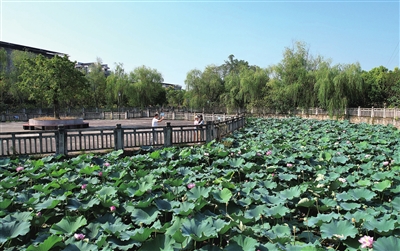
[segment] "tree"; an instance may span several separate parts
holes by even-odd
[[[89,86],[87,97],[88,97],[87,102],[88,100],[87,105],[89,105],[97,108],[102,106],[106,104],[106,78],[105,73],[102,67],[102,60],[99,58],[97,58],[96,63],[92,64],[94,65],[89,66],[89,70],[86,74],[86,76]]]
[[[376,67],[367,72],[368,71],[362,71],[362,77],[365,83],[367,92],[366,92],[368,100],[368,105],[377,106],[383,107],[383,105],[387,100],[390,95],[391,91],[391,86],[388,80],[388,69],[383,66],[379,66],[381,67]]]
[[[165,90],[162,86],[162,83],[164,80],[161,73],[160,73],[155,69],[150,68],[143,65],[143,66],[135,68],[130,74],[129,79],[133,84],[134,88],[132,90],[135,92],[131,94],[135,97],[137,104],[141,107],[152,105],[163,105],[166,101],[166,97]]]
[[[84,74],[79,71],[75,68],[75,63],[70,61],[67,56],[61,57],[57,55],[50,59],[40,55],[32,59],[27,59],[23,61],[23,71],[20,76],[20,81],[18,85],[21,90],[30,92],[29,99],[38,101],[41,100],[47,104],[53,106],[54,118],[59,119],[60,117],[60,107],[65,104],[69,103],[73,100],[76,99],[86,92],[88,85]]]

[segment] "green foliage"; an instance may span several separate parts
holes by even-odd
[[[21,81],[18,85],[21,90],[29,93],[29,99],[43,102],[44,105],[49,105],[53,106],[55,118],[59,118],[59,114],[61,106],[65,106],[70,107],[77,104],[84,99],[83,94],[85,94],[88,87],[87,82],[83,74],[75,68],[75,63],[70,61],[67,56],[61,57],[57,55],[50,59],[40,55],[32,59],[26,59],[22,62],[23,68],[23,72],[18,76]]]

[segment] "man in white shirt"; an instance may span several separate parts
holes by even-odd
[[[152,127],[157,127],[159,122],[163,121],[164,119],[164,118],[163,116],[160,120],[159,117],[158,113],[156,113],[153,118],[152,121]],[[157,144],[157,138],[158,140],[157,133],[157,132],[153,130],[151,139],[152,145]]]

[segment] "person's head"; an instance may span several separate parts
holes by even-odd
[[[201,121],[203,118],[203,117],[200,113],[199,118]]]
[[[196,114],[195,119],[196,120],[198,120],[198,116]]]
[[[159,116],[159,114],[157,113],[153,116],[156,118],[160,117]]]

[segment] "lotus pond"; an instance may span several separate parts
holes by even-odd
[[[120,150],[104,155],[86,154],[66,160],[53,156],[37,159],[2,159],[0,165],[0,250],[139,250],[143,251],[174,250],[248,251],[285,250],[291,251],[334,250],[361,250],[400,251],[399,227],[400,193],[400,156],[399,131],[391,126],[360,124],[351,124],[346,121],[322,121],[291,118],[287,119],[249,119],[246,127],[220,142],[212,142],[206,145],[182,148],[166,148],[124,157]]]

